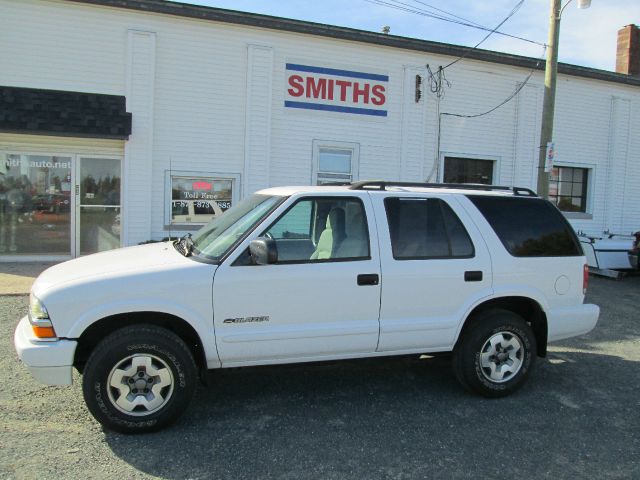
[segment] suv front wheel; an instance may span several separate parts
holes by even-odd
[[[527,378],[534,363],[536,352],[536,340],[531,328],[521,316],[506,310],[490,310],[479,314],[468,321],[472,322],[463,330],[462,335],[453,353],[453,368],[457,378],[466,389],[487,397],[500,397],[508,395],[520,388]]]
[[[86,404],[94,417],[107,428],[124,433],[139,433],[157,430],[175,421],[186,408],[194,394],[197,378],[197,370],[192,353],[182,339],[172,332],[154,325],[133,325],[113,332],[97,345],[88,360],[83,371],[83,392]]]

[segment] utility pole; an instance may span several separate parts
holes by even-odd
[[[558,46],[560,27],[560,22],[561,0],[551,0],[551,5],[550,18],[545,76],[545,82],[543,106],[539,154],[537,189],[538,195],[543,198],[547,198],[549,191],[549,174],[545,170],[546,153],[547,143],[552,141],[555,105],[555,101],[557,70]]]
[[[537,192],[540,197],[547,198],[549,193],[549,173],[545,171],[545,167],[547,144],[552,141],[555,104],[558,52],[558,48],[560,28],[560,21],[563,9],[573,0],[568,0],[562,8],[561,5],[561,0],[551,0],[550,17],[546,64],[545,71],[545,83],[542,118],[540,141],[538,170],[537,187]],[[591,0],[578,0],[578,8],[583,9],[589,8]]]

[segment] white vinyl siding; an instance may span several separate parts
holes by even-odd
[[[164,175],[169,169],[205,172],[232,172],[241,176],[238,192],[242,199],[255,190],[267,186],[316,184],[321,174],[316,143],[328,141],[325,148],[352,149],[350,180],[369,179],[420,181],[442,179],[444,152],[465,152],[495,160],[493,183],[535,188],[544,72],[535,72],[527,85],[515,98],[489,115],[476,118],[441,117],[439,136],[436,98],[428,91],[425,65],[447,65],[454,57],[270,29],[59,0],[0,0],[0,16],[4,21],[0,36],[0,85],[100,93],[127,96],[127,108],[133,115],[133,132],[126,142],[78,139],[54,139],[54,143],[79,145],[65,151],[78,152],[93,141],[98,155],[107,144],[125,148],[123,188],[123,239],[125,245],[166,237]],[[632,126],[640,124],[640,87],[562,74],[558,77],[554,137],[558,164],[590,168],[590,218],[569,218],[575,229],[596,235],[604,230],[632,232],[640,226],[640,169],[640,134]],[[287,61],[331,68],[383,73],[388,76],[384,117],[284,108]],[[466,59],[446,70],[450,86],[440,104],[440,113],[477,114],[492,108],[509,96],[530,72],[525,68]],[[422,100],[415,102],[415,74],[424,75]],[[40,140],[28,141],[26,151],[37,150]]]

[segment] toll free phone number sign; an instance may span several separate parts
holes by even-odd
[[[387,106],[387,96],[389,77],[386,75],[290,63],[286,63],[286,76],[285,107],[300,109],[320,110],[352,114],[386,117],[388,113]]]

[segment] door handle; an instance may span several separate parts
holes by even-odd
[[[379,283],[379,275],[377,274],[359,274],[357,277],[357,283],[359,286],[372,285],[378,285]]]
[[[464,280],[467,282],[478,282],[483,280],[483,272],[481,271],[466,271],[464,274]]]

